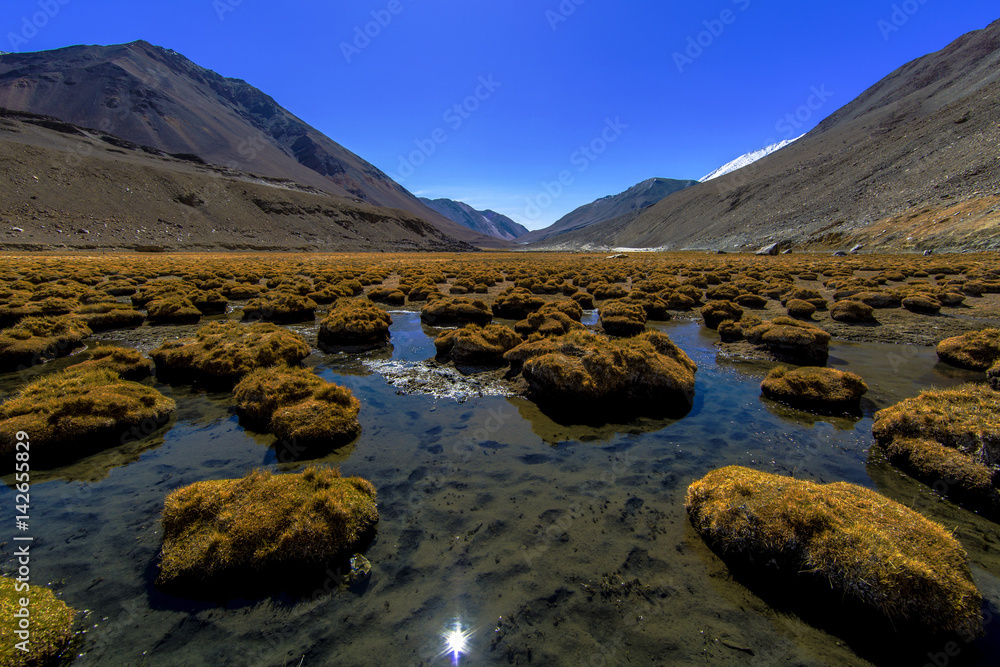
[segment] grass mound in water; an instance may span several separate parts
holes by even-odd
[[[579,407],[580,402],[588,404],[588,410],[615,411],[624,406],[645,411],[682,414],[690,410],[693,401],[696,364],[663,333],[649,331],[630,339],[611,339],[585,331],[576,331],[561,337],[543,339],[522,344],[506,354],[504,358],[516,365],[522,365],[521,371],[536,401]]]
[[[765,349],[779,360],[798,364],[825,365],[829,355],[830,334],[814,325],[787,317],[778,317],[745,331],[746,340],[754,345]]]
[[[866,488],[842,482],[822,485],[733,466],[714,471],[689,486],[685,505],[694,528],[726,559],[762,571],[773,569],[804,583],[819,580],[840,597],[847,598],[893,622],[933,633],[956,632],[972,637],[982,633],[981,596],[972,579],[965,551],[948,531],[914,511]]]
[[[200,482],[178,489],[166,497],[163,514],[163,545],[157,583],[166,588],[187,590],[203,594],[206,587],[215,584],[224,589],[240,587],[255,588],[254,582],[286,582],[314,570],[320,571],[330,563],[357,550],[374,531],[378,521],[375,489],[369,481],[357,477],[343,478],[337,469],[312,467],[301,473],[276,475],[259,469],[242,478]]]
[[[774,400],[805,409],[830,414],[835,414],[847,412],[856,413],[860,411],[860,399],[869,390],[862,378],[856,374],[823,367],[805,367],[794,369],[781,366],[771,370],[761,386],[764,395]]]
[[[629,337],[638,335],[644,330],[647,319],[646,312],[642,306],[636,303],[632,303],[622,300],[606,301],[600,309],[599,314],[600,322],[605,332],[613,336]]]
[[[504,354],[524,341],[519,335],[507,327],[495,323],[482,327],[470,324],[461,329],[447,331],[441,334],[434,342],[438,358],[453,361],[457,364],[480,365],[505,365]]]
[[[322,345],[333,346],[376,344],[383,344],[389,341],[392,319],[390,315],[367,299],[342,299],[337,302],[328,315],[320,324],[318,339]]]
[[[484,325],[489,324],[492,320],[493,314],[490,308],[481,300],[463,297],[446,297],[429,302],[421,310],[420,315],[423,322],[432,325],[446,326],[453,325],[463,325],[469,323]]]
[[[153,374],[153,365],[151,360],[147,358],[138,350],[131,348],[104,346],[98,348],[92,352],[89,359],[71,367],[75,372],[99,368],[112,370],[123,379],[130,380],[139,380]]]
[[[84,323],[72,317],[25,317],[13,327],[0,331],[0,373],[14,370],[21,366],[32,366],[45,360],[67,355],[82,344],[82,340],[92,333],[91,329]]]
[[[970,384],[956,389],[939,391],[927,391],[876,413],[873,430],[877,445],[871,449],[870,456],[883,455],[891,463],[963,504],[985,511],[995,518],[1000,517],[1000,394],[986,385]]]
[[[92,452],[116,443],[116,435],[148,422],[163,426],[175,408],[175,403],[151,387],[121,379],[115,371],[100,368],[76,370],[72,368],[62,372],[44,376],[27,385],[0,406],[0,470],[13,470],[18,432],[22,431],[30,434],[31,467],[49,467],[78,459]]]
[[[286,323],[306,322],[315,319],[315,312],[318,306],[316,302],[306,296],[284,292],[272,292],[262,297],[250,300],[243,310],[243,321],[260,321]]]
[[[951,365],[977,371],[986,371],[1000,360],[1000,329],[993,329],[989,328],[942,340],[937,347],[937,354],[942,361]]]
[[[851,324],[859,324],[876,322],[874,315],[874,309],[870,306],[856,300],[846,299],[835,303],[830,309],[831,318],[835,321]]]
[[[170,341],[150,353],[156,364],[158,376],[178,379],[184,381],[206,380],[211,382],[232,384],[257,368],[266,368],[280,364],[295,365],[310,354],[310,347],[303,337],[273,324],[261,323],[246,325],[234,322],[215,322],[199,329],[194,338]]]
[[[48,665],[65,664],[67,653],[74,636],[72,628],[76,611],[57,598],[51,590],[35,583],[22,590],[24,584],[11,577],[0,576],[0,612],[4,628],[0,645],[0,665],[6,666],[25,665]],[[30,624],[30,635],[26,645],[29,649],[26,653],[15,646],[23,640],[15,634],[15,625],[18,621],[13,614],[20,612],[22,599],[27,599]]]
[[[267,426],[280,440],[294,440],[309,449],[322,445],[333,448],[351,441],[360,433],[359,415],[360,403],[348,389],[327,382],[307,369],[280,367],[254,370],[233,389],[238,409],[254,423]]]

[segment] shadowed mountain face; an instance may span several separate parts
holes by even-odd
[[[404,209],[432,223],[454,237],[476,241],[475,234],[430,209],[385,174],[282,108],[270,97],[242,80],[226,78],[199,66],[175,52],[140,41],[124,45],[104,46],[77,46],[48,51],[0,56],[0,107],[51,116],[173,154],[193,154],[212,164],[275,178],[283,178],[333,194],[369,204]]]
[[[972,249],[1000,248],[1000,30],[1000,20],[981,30],[965,35],[941,51],[910,62],[884,78],[796,142],[740,170],[684,190],[639,213],[598,224],[545,241],[540,246],[556,248],[614,247],[733,249],[752,250],[771,243],[787,241],[797,248],[848,248],[861,243],[871,250]]]
[[[528,230],[508,217],[491,210],[479,211],[465,203],[445,198],[435,199],[420,198],[421,202],[453,221],[483,235],[506,240],[513,240],[528,233]]]
[[[653,178],[642,182],[619,194],[604,197],[596,201],[578,208],[557,221],[547,228],[531,232],[518,239],[518,243],[531,243],[548,240],[568,232],[579,231],[596,224],[640,211],[685,188],[695,185],[698,181]]]
[[[282,179],[270,178],[207,164],[191,154],[174,156],[94,130],[88,130],[54,118],[0,110],[0,250],[102,249],[177,250],[422,251],[469,251],[475,248],[451,237],[427,221],[407,211],[375,206]]]

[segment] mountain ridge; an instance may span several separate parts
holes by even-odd
[[[739,170],[682,191],[633,216],[621,217],[569,233],[539,245],[540,249],[642,248],[752,250],[774,243],[785,243],[802,250],[858,247],[890,251],[1000,249],[1000,64],[1000,20],[959,38],[944,48],[902,65],[835,112],[795,143]]]
[[[232,169],[292,180],[332,194],[376,205],[406,210],[425,219],[452,236],[467,241],[489,241],[428,208],[386,174],[295,116],[265,93],[240,79],[224,76],[199,65],[175,51],[140,41],[110,46],[81,45],[46,51],[4,55],[0,62],[0,107],[51,116],[79,126],[95,128],[140,145],[146,145],[174,154],[195,154],[207,162]]]
[[[648,207],[677,192],[696,184],[698,181],[660,178],[653,177],[634,185],[620,193],[603,197],[570,212],[548,227],[533,231],[519,238],[518,243],[529,244],[547,241],[558,236],[583,229],[599,223],[617,218]]]
[[[464,202],[444,198],[432,199],[421,197],[420,201],[429,207],[455,222],[483,235],[508,241],[512,241],[528,233],[526,228],[508,217],[489,209],[480,211]]]

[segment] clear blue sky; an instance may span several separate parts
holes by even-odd
[[[574,208],[654,176],[697,179],[739,155],[809,128],[896,68],[1000,17],[997,0],[842,0],[838,2],[587,0],[354,0],[350,2],[235,0],[116,1],[112,0],[5,0],[1,9],[0,50],[34,51],[82,43],[109,44],[143,39],[174,50],[223,75],[242,78],[274,97],[282,105],[423,196],[461,199],[478,208],[494,208],[535,229],[550,223]],[[797,127],[779,122],[809,101],[814,86],[830,96]],[[10,33],[24,34],[24,19],[46,10],[52,15],[28,42],[11,47]],[[543,184],[556,182],[563,171],[564,181],[549,202]],[[678,63],[691,42],[701,40],[701,52],[694,48]],[[355,39],[366,27],[374,37]],[[593,143],[590,155],[577,151]]]

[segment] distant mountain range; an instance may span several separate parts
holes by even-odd
[[[517,223],[508,217],[488,209],[483,211],[476,210],[466,203],[445,198],[434,199],[420,198],[421,202],[453,221],[480,234],[494,238],[512,241],[528,233],[528,229]]]
[[[225,77],[197,65],[175,51],[138,41],[127,44],[110,46],[75,46],[49,51],[3,55],[0,59],[0,107],[53,117],[170,154],[196,155],[205,162],[233,170],[288,180],[359,203],[401,209],[430,222],[446,234],[465,241],[492,241],[456,224],[428,207],[374,166],[350,152],[280,106],[275,100],[242,80]]]
[[[706,182],[745,167],[796,141],[801,136],[794,139],[786,140],[772,144],[766,147],[743,155],[725,164],[702,178],[699,182]]]
[[[650,178],[619,194],[607,196],[580,207],[564,216],[548,227],[540,230],[533,231],[518,238],[518,243],[525,244],[546,241],[570,232],[585,233],[585,229],[591,226],[645,209],[671,195],[698,183],[692,180],[679,180],[660,178]]]
[[[940,51],[915,60],[897,69],[820,123],[816,128],[790,145],[736,171],[680,191],[639,212],[569,231],[536,244],[539,248],[570,249],[645,248],[754,250],[770,243],[784,242],[796,249],[851,248],[860,244],[868,249],[902,251],[1000,249],[1000,45],[999,20],[984,29],[968,33]]]

